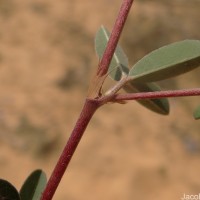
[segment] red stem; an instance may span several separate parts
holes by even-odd
[[[103,76],[107,73],[109,65],[111,61],[115,50],[117,45],[122,31],[128,15],[131,7],[134,0],[123,0],[119,13],[112,31],[106,48],[102,58],[99,64],[99,69],[98,67],[97,75],[101,77]]]
[[[120,101],[130,100],[147,99],[159,98],[172,97],[192,96],[199,96],[200,94],[200,88],[196,88],[192,89],[176,90],[161,91],[151,92],[149,92],[134,93],[128,94],[116,94],[111,101],[115,102]]]
[[[103,97],[98,100],[88,99],[87,98],[79,118],[71,135],[58,161],[52,174],[42,195],[41,200],[51,200],[57,188],[66,169],[75,151],[78,144],[81,139],[84,132],[88,124],[96,110],[98,109],[100,105],[101,105],[107,102],[106,101],[107,97]],[[195,88],[195,89],[173,90],[163,91],[151,92],[147,92],[128,94],[117,94],[113,96],[113,100],[109,98],[109,100],[115,102],[127,100],[147,99],[160,98],[171,97],[192,96],[196,96],[200,95],[200,88]]]
[[[54,194],[69,163],[75,151],[78,144],[81,139],[84,132],[87,126],[93,115],[97,109],[100,105],[99,105],[98,101],[90,99],[86,99],[86,101],[83,108],[78,120],[66,145],[57,163],[53,172],[42,195],[41,200],[51,200]]]
[[[66,145],[55,167],[44,191],[42,195],[41,200],[51,200],[55,192],[68,165],[85,130],[93,115],[97,109],[100,105],[100,101],[93,99],[87,99],[82,110],[79,118]],[[97,87],[97,93],[100,94],[101,85],[98,82],[98,78],[103,76],[107,73],[109,65],[113,55],[123,28],[133,1],[134,0],[124,0],[121,7],[115,24],[112,32],[106,49],[102,59],[99,65],[95,79],[97,80],[94,88]],[[98,85],[99,84],[99,88]]]

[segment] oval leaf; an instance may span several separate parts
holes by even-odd
[[[165,115],[169,114],[169,103],[167,99],[166,98],[162,98],[160,99],[147,99],[137,100],[138,102],[144,106],[152,111],[156,112],[157,113]],[[133,82],[130,82],[123,87],[124,90],[129,93],[140,92],[150,92],[159,91],[161,90],[159,86],[154,83],[136,83],[132,81]]]
[[[117,46],[109,67],[109,76],[113,79],[117,81],[119,81],[124,73],[124,74],[128,74],[129,71],[128,66],[128,61],[127,57],[123,51],[120,46]],[[104,52],[107,45],[108,39],[109,41],[110,34],[108,30],[105,27],[101,26],[101,27],[98,31],[95,38],[95,49],[97,54],[100,60],[102,57]]]
[[[20,197],[17,190],[16,189],[12,184],[5,180],[0,179],[0,199],[3,200],[20,200]]]
[[[195,110],[193,115],[196,120],[199,119],[200,119],[200,106]]]
[[[144,57],[134,65],[132,69],[130,70],[129,75],[133,77],[133,80],[140,82],[151,82],[158,81],[176,76],[189,71],[199,66],[200,66],[200,41],[198,40],[187,40],[179,42],[178,42],[165,46],[154,51]]]
[[[44,172],[41,170],[35,170],[26,180],[23,185],[20,191],[21,200],[39,200],[47,182],[46,176]]]

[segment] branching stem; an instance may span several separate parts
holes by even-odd
[[[41,200],[52,200],[54,194],[60,182],[77,147],[84,133],[87,126],[96,110],[102,105],[109,102],[121,102],[125,100],[132,100],[150,98],[177,97],[180,96],[191,96],[200,95],[200,88],[188,90],[165,91],[159,92],[136,93],[132,94],[117,94],[118,90],[126,83],[127,79],[125,78],[118,84],[109,91],[105,96],[101,96],[101,88],[108,70],[109,66],[111,60],[118,42],[126,20],[130,9],[134,0],[123,0],[116,22],[114,26],[107,46],[99,65],[94,81],[91,85],[89,94],[86,100],[80,115],[77,121],[69,139],[55,167],[44,191],[42,195]]]
[[[120,37],[122,31],[127,18],[129,12],[133,2],[133,0],[123,0],[122,5],[120,9],[119,14],[117,18],[106,49],[98,68],[96,75],[94,78],[95,81],[90,86],[90,91],[92,91],[88,96],[86,100],[83,108],[75,126],[67,143],[54,169],[45,189],[41,197],[41,200],[51,200],[58,186],[75,151],[78,144],[81,139],[84,132],[87,126],[96,110],[100,107],[100,102],[96,99],[99,99],[101,95],[101,88],[104,81],[104,77],[108,71],[109,65]]]
[[[200,96],[200,88],[195,88],[193,89],[175,90],[162,91],[152,92],[143,92],[139,93],[121,94],[116,94],[113,97],[112,101],[114,102],[130,100],[147,99],[163,98],[170,97],[175,97],[192,96]]]

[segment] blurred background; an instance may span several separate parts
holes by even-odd
[[[102,24],[111,30],[121,3],[121,0],[83,0],[55,0],[0,0],[0,144],[0,177],[8,180],[19,189],[27,176],[36,168],[42,168],[49,177],[76,121],[83,103],[91,77],[96,69],[98,61],[94,49],[94,37],[97,30]],[[116,200],[142,200],[146,199],[151,200],[157,199],[164,200],[178,200],[185,194],[200,194],[200,122],[193,119],[193,110],[200,104],[199,97],[187,97],[183,98],[170,99],[171,111],[169,116],[162,116],[154,113],[133,102],[123,105],[106,105],[96,113],[83,138],[55,195],[55,200],[99,200],[103,199]],[[130,67],[139,59],[152,50],[175,41],[186,39],[200,39],[199,13],[200,5],[200,0],[135,0],[120,42],[130,61]],[[160,82],[163,89],[175,89],[199,87],[200,81],[199,76],[200,68],[192,72],[172,79]]]

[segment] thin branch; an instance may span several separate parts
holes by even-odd
[[[162,91],[150,92],[133,93],[127,94],[116,94],[111,101],[114,102],[130,100],[147,99],[163,98],[170,97],[175,97],[192,96],[200,96],[200,88],[193,88],[193,89],[175,90]]]
[[[134,0],[123,0],[119,13],[112,31],[106,48],[102,58],[99,64],[97,75],[101,77],[105,75],[106,75],[107,72],[112,58],[117,45],[122,31],[128,15],[131,7]]]

